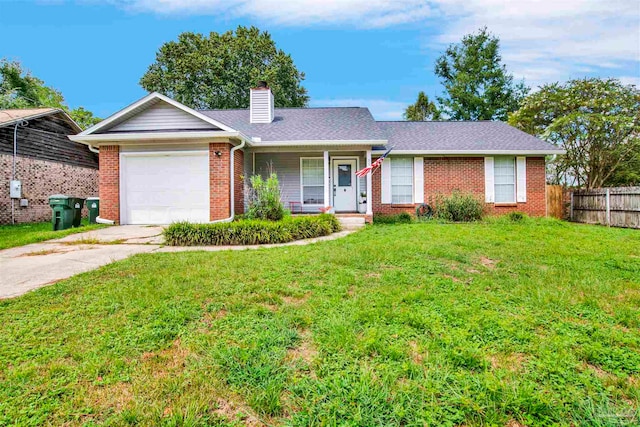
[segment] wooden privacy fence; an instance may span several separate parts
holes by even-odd
[[[564,192],[563,186],[559,185],[547,185],[546,190],[546,198],[547,216],[554,217],[554,218],[563,219],[565,215],[565,208],[563,196]]]
[[[571,193],[571,198],[569,214],[571,220],[578,222],[596,224],[602,224],[619,227],[640,228],[640,187],[618,187],[614,188],[605,188],[589,190],[576,190]]]

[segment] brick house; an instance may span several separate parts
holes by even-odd
[[[283,204],[294,212],[315,213],[330,207],[337,213],[361,214],[369,221],[374,213],[414,212],[417,206],[456,191],[472,193],[483,200],[491,212],[498,214],[515,210],[538,216],[545,215],[545,156],[562,153],[558,148],[500,122],[376,122],[367,108],[274,108],[273,95],[265,83],[251,90],[250,108],[227,110],[194,110],[158,93],[152,93],[71,139],[99,149],[101,218],[124,224],[164,224],[179,220],[198,222],[229,220],[233,215],[244,212],[247,181],[251,175],[276,172],[281,184]],[[391,151],[375,173],[359,178],[356,172],[384,154],[390,147]]]
[[[63,110],[51,108],[0,110],[0,179],[2,183],[2,190],[0,198],[0,224],[46,221],[51,219],[51,210],[48,204],[48,197],[53,194],[67,194],[82,197],[94,196],[98,194],[98,155],[90,150],[86,144],[70,141],[68,135],[76,134],[82,130]],[[11,197],[10,185],[11,181],[19,181],[21,189]]]

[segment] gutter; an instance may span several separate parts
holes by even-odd
[[[234,154],[236,150],[244,148],[246,144],[246,140],[244,138],[240,144],[231,148],[230,153],[230,216],[227,218],[219,220],[211,221],[208,223],[219,223],[232,222],[235,216],[235,178],[234,174],[235,170],[234,163]]]
[[[565,154],[565,150],[557,149],[559,150],[393,150],[389,155],[412,155],[435,156],[466,156],[509,155],[539,156]],[[371,154],[376,155],[383,154],[384,150],[374,150]]]
[[[197,139],[209,139],[218,137],[225,138],[248,138],[240,132],[218,131],[187,131],[183,132],[167,131],[161,132],[134,132],[112,133],[84,135],[80,134],[76,135],[68,135],[68,138],[73,141],[88,144],[95,142],[109,143],[110,142],[118,143],[126,141],[157,140],[174,140]]]

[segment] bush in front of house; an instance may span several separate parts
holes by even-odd
[[[274,221],[279,221],[284,217],[285,213],[282,203],[279,181],[276,173],[271,173],[269,177],[265,180],[259,175],[255,175],[250,178],[251,184],[249,206],[246,214],[246,218],[251,219],[258,219]]]
[[[388,214],[374,214],[373,219],[373,224],[404,224],[411,223],[413,220],[412,216],[409,213],[403,212],[402,213],[390,215]]]
[[[469,194],[458,192],[454,192],[449,196],[436,198],[434,213],[434,217],[441,220],[455,222],[468,222],[481,220],[484,215],[485,203],[476,196]]]
[[[174,223],[165,229],[164,236],[167,244],[174,246],[246,245],[284,243],[296,240],[325,236],[340,230],[340,223],[334,215],[326,214],[315,216],[308,216],[288,217],[280,221],[273,221],[249,219],[226,223],[196,224],[185,222]]]
[[[528,217],[525,213],[517,211],[512,211],[514,212],[511,212],[506,215],[508,219],[512,222],[521,222],[525,221]]]

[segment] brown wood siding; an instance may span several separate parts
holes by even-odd
[[[55,114],[35,119],[29,120],[29,126],[18,129],[17,155],[25,157],[58,162],[76,166],[98,169],[98,156],[90,151],[86,145],[74,142],[68,139],[67,135],[77,134],[68,122],[59,116]],[[13,155],[13,147],[14,125],[0,127],[0,153]]]

